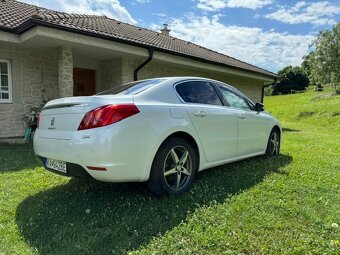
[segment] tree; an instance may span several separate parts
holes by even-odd
[[[315,40],[314,39],[313,46],[315,47],[315,51],[310,55],[308,60],[308,64],[310,68],[311,75],[316,83],[326,84],[330,84],[334,89],[336,94],[340,94],[340,23],[335,24],[331,30],[324,30],[320,32]]]
[[[314,52],[312,51],[310,52],[306,55],[303,57],[303,61],[301,65],[301,67],[304,73],[309,77],[310,81],[311,81],[312,76],[311,69],[312,60],[314,56]]]
[[[302,68],[297,66],[297,67],[288,66],[277,72],[280,77],[280,83],[277,83],[279,84],[273,86],[272,90],[272,94],[274,95],[283,94],[287,94],[291,92],[292,90],[297,91],[305,90],[307,86],[308,88],[309,83],[309,79],[307,75]]]
[[[308,76],[309,80],[309,85],[310,85],[314,86],[316,91],[317,91],[323,90],[323,87],[321,83],[313,77],[312,70],[312,62],[315,56],[315,52],[313,51],[311,52],[310,52],[306,55],[303,57],[303,61],[301,65],[301,67],[304,73]]]

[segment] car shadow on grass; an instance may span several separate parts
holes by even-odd
[[[18,226],[27,243],[41,254],[123,254],[147,244],[154,238],[162,235],[190,218],[197,207],[208,206],[214,203],[222,203],[262,181],[266,175],[275,173],[280,174],[285,174],[283,167],[287,165],[292,161],[292,157],[285,155],[281,155],[273,159],[260,157],[218,167],[200,173],[191,191],[179,197],[172,197],[158,198],[149,193],[145,184],[111,184],[73,179],[66,184],[37,194],[26,199],[17,207],[16,220]]]
[[[39,164],[34,154],[32,144],[12,144],[0,143],[0,173],[19,171],[29,168],[34,168],[40,165]]]
[[[288,128],[282,128],[282,131],[285,132],[300,132],[301,130],[294,129]]]

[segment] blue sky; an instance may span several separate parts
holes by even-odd
[[[103,15],[139,26],[157,31],[161,28],[163,23],[168,23],[171,30],[171,35],[182,39],[187,40],[269,70],[275,72],[287,65],[300,65],[303,56],[310,50],[309,46],[319,31],[323,29],[330,29],[335,23],[340,21],[340,0],[317,1],[245,0],[118,0],[24,0],[24,2],[61,11],[73,13],[83,13]]]

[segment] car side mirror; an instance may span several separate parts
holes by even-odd
[[[264,105],[261,103],[256,103],[255,106],[256,111],[259,112],[264,111]]]

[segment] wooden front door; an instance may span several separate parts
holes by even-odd
[[[96,92],[95,79],[95,70],[84,69],[80,68],[74,68],[73,71],[73,78],[74,86],[73,95],[76,96],[85,96],[94,95]]]

